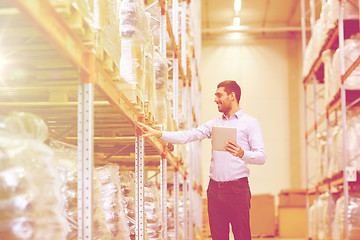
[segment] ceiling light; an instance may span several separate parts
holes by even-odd
[[[240,12],[242,3],[241,4],[241,0],[234,0],[234,11],[236,12]]]
[[[233,18],[233,26],[240,26],[240,17],[237,16]]]

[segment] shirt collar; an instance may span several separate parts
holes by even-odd
[[[241,118],[241,117],[243,114],[243,110],[241,109],[235,113],[231,116],[230,117],[229,119],[233,116],[237,118],[237,119]],[[224,113],[222,116],[223,119],[228,119],[225,115]]]

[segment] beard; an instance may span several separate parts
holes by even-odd
[[[223,104],[218,104],[218,111],[222,113],[224,113],[228,112],[231,108],[230,107]]]

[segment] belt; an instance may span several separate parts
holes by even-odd
[[[242,177],[244,178],[235,179],[237,180],[225,181],[216,181],[210,178],[210,184],[213,184],[218,186],[219,187],[230,186],[240,182],[241,183],[246,183],[248,182],[248,178],[246,177]]]

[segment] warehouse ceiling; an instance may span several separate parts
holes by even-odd
[[[300,22],[301,14],[301,0],[242,0],[242,7],[239,14],[240,20],[240,31],[246,31],[252,33],[256,33],[260,32],[264,33],[269,32],[299,32],[301,24]],[[233,17],[235,16],[234,5],[234,0],[202,0],[201,4],[202,14],[202,28],[203,38],[210,34],[219,34],[229,32],[233,23]],[[304,1],[308,3],[310,1]]]

